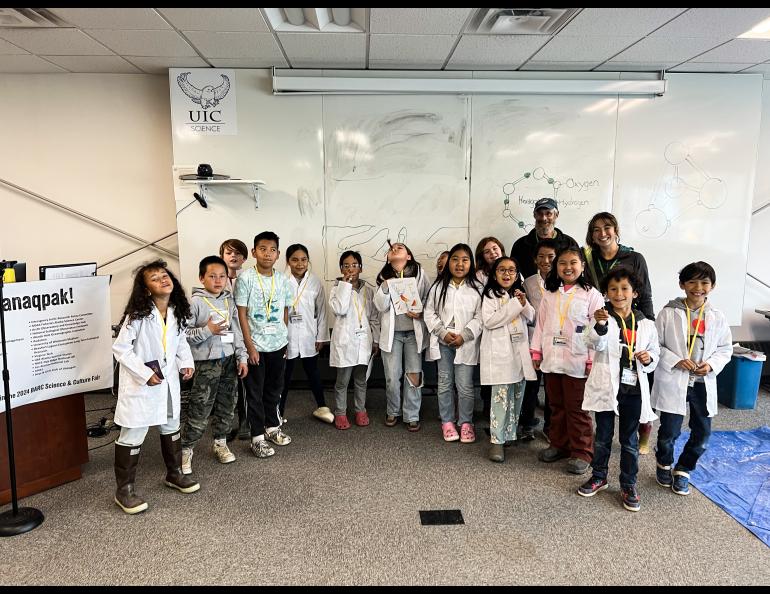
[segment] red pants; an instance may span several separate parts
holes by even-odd
[[[545,375],[546,388],[551,412],[551,421],[549,433],[550,445],[564,452],[568,452],[571,457],[578,458],[590,463],[593,457],[593,428],[590,414],[582,409],[582,405],[586,380],[571,377],[564,374],[549,373]]]

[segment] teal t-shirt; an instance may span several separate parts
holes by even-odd
[[[284,347],[288,342],[288,330],[283,317],[285,308],[291,305],[292,293],[287,276],[274,270],[272,276],[265,276],[257,272],[256,268],[250,268],[242,273],[238,278],[235,289],[235,301],[237,306],[248,307],[249,332],[256,349],[260,352],[274,352]]]

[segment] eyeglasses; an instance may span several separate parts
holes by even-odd
[[[498,268],[497,271],[498,272],[502,275],[516,275],[518,271],[514,268]]]
[[[350,269],[354,270],[360,268],[360,265],[357,263],[353,263],[355,264],[344,264],[340,267],[343,269],[347,269],[346,270]]]

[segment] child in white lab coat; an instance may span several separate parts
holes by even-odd
[[[117,486],[114,500],[128,515],[145,511],[149,505],[135,493],[135,481],[140,449],[150,426],[160,426],[161,446],[166,469],[165,484],[186,494],[199,490],[199,484],[182,473],[182,452],[180,436],[180,371],[185,380],[191,378],[194,370],[194,362],[184,331],[184,322],[190,315],[190,307],[180,283],[168,269],[165,262],[158,260],[141,267],[136,271],[132,291],[124,313],[121,330],[113,346],[114,356],[120,365],[119,390],[114,420],[122,429],[115,446],[115,471]]]
[[[300,359],[317,405],[312,416],[331,424],[335,418],[326,404],[318,366],[318,354],[325,344],[329,342],[329,330],[327,321],[326,298],[321,280],[309,271],[310,262],[307,248],[301,244],[293,244],[286,249],[286,257],[291,273],[289,277],[289,285],[292,295],[289,314],[287,356],[284,379],[284,383],[279,410],[283,418],[292,374],[295,362]]]
[[[347,415],[347,389],[352,374],[355,382],[354,394],[355,412],[354,422],[359,426],[369,426],[369,418],[365,407],[368,364],[378,349],[379,333],[379,317],[373,303],[374,289],[364,281],[359,279],[362,268],[362,260],[360,254],[354,251],[346,251],[341,255],[339,263],[342,277],[336,281],[331,291],[329,302],[331,310],[335,317],[331,338],[330,357],[330,366],[338,368],[335,386],[335,405],[334,422],[337,429],[344,430],[351,427]]]

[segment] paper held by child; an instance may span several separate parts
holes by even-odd
[[[419,313],[423,311],[423,306],[417,288],[416,278],[412,277],[394,278],[388,281],[389,294],[393,305],[394,311],[396,315],[404,314],[408,312]]]

